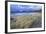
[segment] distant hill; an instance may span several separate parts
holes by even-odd
[[[37,12],[41,13],[43,11],[41,10],[36,10],[34,11],[21,11],[23,12],[19,11],[11,11],[11,13],[30,13]]]

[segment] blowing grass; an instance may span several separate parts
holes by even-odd
[[[37,21],[38,22],[40,18],[41,20],[41,14],[40,13],[35,15],[30,15],[26,16],[28,15],[24,16],[15,16],[15,17],[12,21],[11,19],[10,25],[11,29],[18,29],[27,28],[31,28],[33,23],[35,23]]]

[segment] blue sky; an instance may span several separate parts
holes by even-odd
[[[12,4],[11,3],[10,8],[11,12],[15,13],[20,12],[32,12],[33,10],[33,12],[37,10],[40,10],[41,8],[41,6],[35,5],[18,5],[14,4],[16,5]]]

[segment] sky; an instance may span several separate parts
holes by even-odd
[[[20,5],[16,4],[12,4],[11,3],[10,8],[11,13],[17,13],[21,12],[19,13],[28,12],[35,12],[36,10],[40,10],[41,8],[41,6],[35,5]]]

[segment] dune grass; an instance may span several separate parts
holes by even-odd
[[[30,15],[26,16],[28,15],[24,16],[15,16],[14,20],[11,20],[10,25],[11,29],[18,29],[27,28],[31,28],[33,23],[34,23],[40,19],[41,19],[41,15],[42,17],[41,13],[34,15]]]

